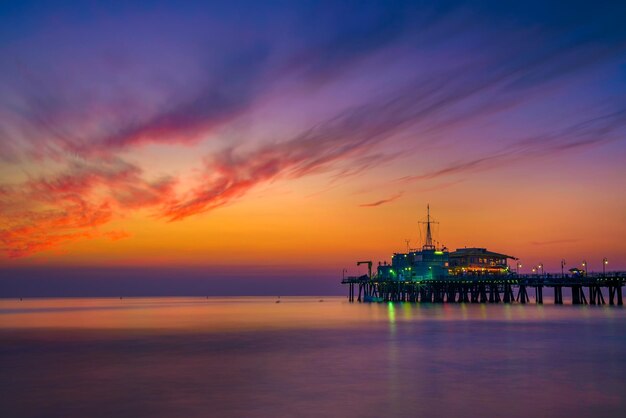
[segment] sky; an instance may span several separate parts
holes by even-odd
[[[361,2],[291,1],[231,2],[8,1],[0,6],[0,294],[116,294],[124,290],[158,294],[301,294],[342,292],[337,283],[345,267],[349,274],[363,274],[356,260],[390,261],[391,253],[422,244],[418,221],[424,220],[427,203],[437,222],[435,240],[449,248],[479,246],[518,257],[526,270],[542,262],[547,271],[559,271],[562,258],[571,268],[586,260],[590,270],[600,270],[603,256],[614,270],[626,270],[626,28],[626,2],[381,1]]]

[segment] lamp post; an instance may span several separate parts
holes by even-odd
[[[582,265],[584,273],[585,278],[587,275],[587,262],[584,260],[583,259]]]
[[[603,278],[606,274],[606,265],[608,264],[608,260],[605,256],[603,259]]]
[[[564,275],[564,267],[566,264],[566,262],[563,258],[561,261],[562,278],[566,277]]]
[[[545,273],[544,267],[542,263],[540,263],[537,268],[539,272],[540,269],[541,271],[541,276],[543,277]]]
[[[534,274],[537,270],[534,266],[532,269],[532,273]]]
[[[516,268],[516,272],[519,277],[519,270],[522,266],[522,264],[518,262],[517,261]]]
[[[345,269],[346,268],[342,269],[342,281],[345,280],[345,273],[348,271]]]

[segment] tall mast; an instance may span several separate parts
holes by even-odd
[[[424,244],[422,248],[425,250],[432,250],[436,249],[434,245],[433,244],[432,233],[432,229],[431,224],[438,223],[434,221],[433,221],[430,216],[430,208],[428,203],[427,208],[427,218],[426,222],[418,222],[421,224],[426,224],[426,235]]]
[[[431,223],[429,207],[429,203],[427,206],[427,226],[426,237],[425,246],[428,247],[432,247],[432,242]]]

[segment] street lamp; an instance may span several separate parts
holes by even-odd
[[[563,258],[561,261],[562,278],[566,277],[564,275],[564,267],[566,264],[566,262]]]
[[[584,273],[584,276],[587,276],[587,262],[584,260],[583,259],[582,265]]]
[[[342,282],[345,278],[345,274],[347,271],[348,270],[344,268],[343,270],[342,268]]]
[[[532,269],[532,273],[534,274],[537,270],[534,266]]]
[[[603,259],[603,275],[604,277],[606,273],[605,269],[606,271],[606,265],[608,264],[608,260],[605,256]]]
[[[543,276],[545,272],[544,268],[543,270],[543,265],[541,262],[537,267],[538,275],[540,270],[541,270],[541,276]]]
[[[522,264],[518,262],[517,261],[516,270],[518,277],[519,275],[519,270],[522,266]]]

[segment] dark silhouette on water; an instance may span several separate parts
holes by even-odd
[[[348,285],[348,300],[353,303],[357,292],[357,302],[396,302],[459,303],[530,303],[529,290],[534,289],[536,304],[543,304],[543,288],[552,288],[555,305],[563,305],[563,289],[569,289],[572,296],[571,300],[573,305],[606,305],[603,289],[607,292],[609,305],[623,306],[623,287],[626,283],[626,272],[606,272],[607,258],[603,258],[603,274],[587,274],[585,260],[583,273],[575,269],[570,276],[564,272],[565,260],[561,261],[561,275],[546,274],[541,262],[537,268],[537,274],[525,275],[518,273],[521,265],[516,257],[489,251],[485,248],[464,248],[451,252],[444,246],[438,247],[432,237],[430,209],[427,204],[427,220],[419,223],[426,224],[426,238],[421,249],[407,249],[407,253],[393,253],[390,264],[379,262],[376,273],[372,275],[372,261],[357,261],[355,265],[368,264],[368,275],[345,277],[342,272],[342,284]],[[512,273],[507,262],[508,258],[517,260],[517,269]]]

